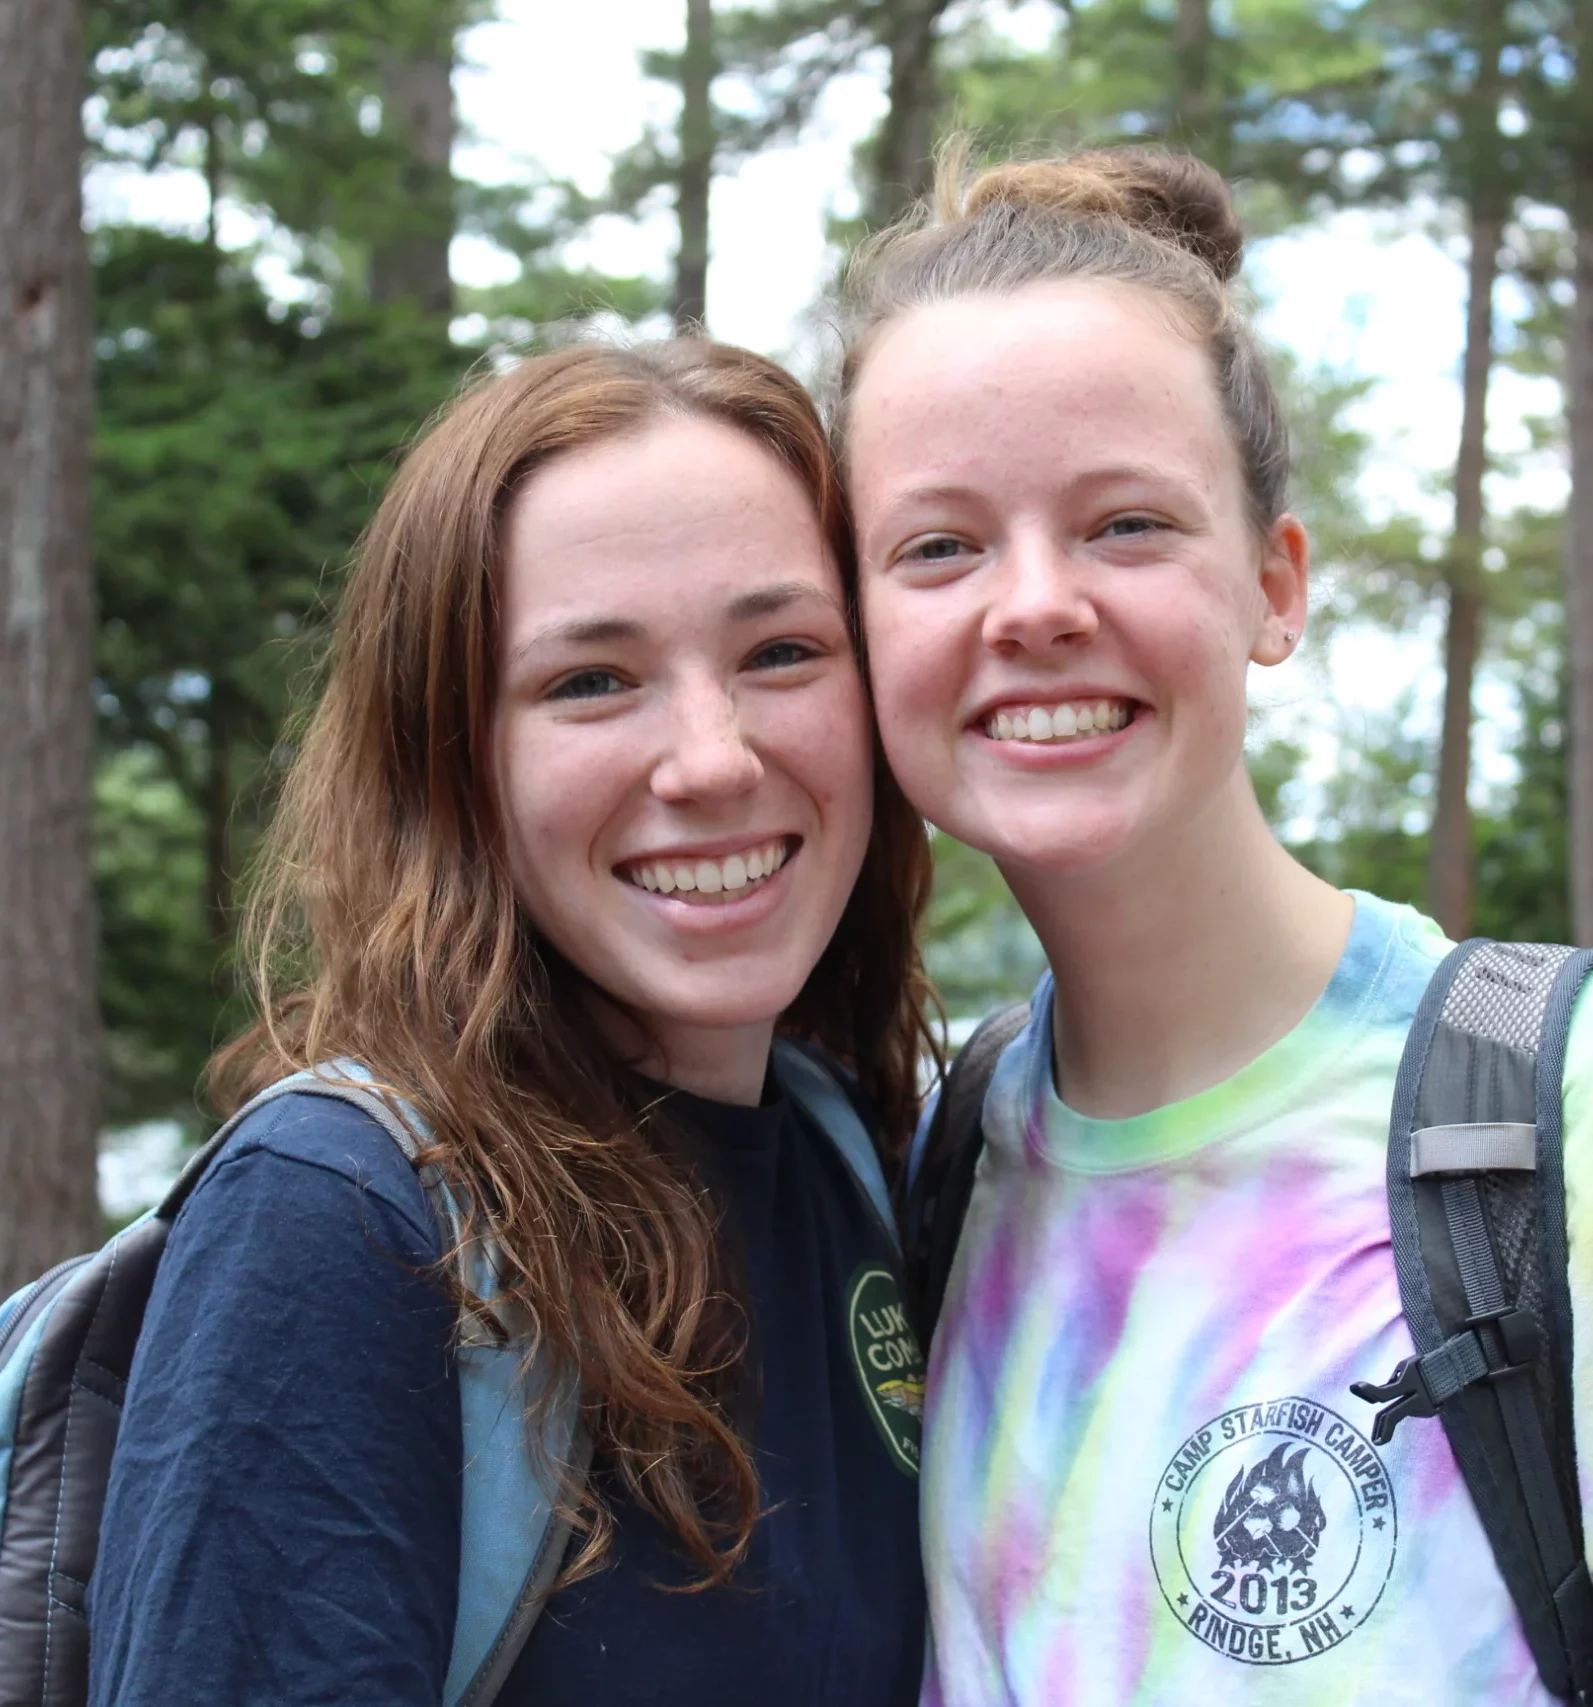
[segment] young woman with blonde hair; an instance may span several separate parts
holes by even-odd
[[[468,390],[411,451],[379,508],[341,599],[328,681],[286,781],[250,926],[261,1021],[214,1063],[223,1110],[294,1071],[352,1074],[424,1124],[423,1176],[358,1106],[296,1092],[254,1109],[227,1139],[177,1217],[138,1345],[91,1594],[93,1699],[107,1707],[176,1702],[500,1703],[908,1703],[916,1697],[923,1650],[916,1524],[917,1354],[900,1312],[893,1234],[876,1209],[880,1163],[819,1130],[794,1082],[815,1073],[870,1114],[887,1162],[911,1130],[924,1031],[914,928],[928,888],[924,830],[880,762],[854,646],[852,561],[842,502],[820,423],[798,385],[769,361],[702,340],[629,349],[583,346],[531,359]],[[495,1484],[461,1434],[461,1342],[504,1346],[526,1375],[492,1451],[531,1454],[555,1520],[557,1582],[517,1659],[492,1647],[475,1682],[457,1683],[456,1631],[477,1615],[458,1590],[482,1542],[512,1554],[522,1509],[460,1515],[471,1488]],[[461,1249],[435,1206],[442,1189],[462,1219]]]

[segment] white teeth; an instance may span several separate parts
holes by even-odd
[[[746,890],[749,886],[774,875],[786,862],[786,849],[783,841],[775,841],[718,859],[704,859],[678,864],[655,861],[628,867],[629,879],[647,891],[668,895],[675,892],[713,896]]]
[[[1062,704],[1054,707],[1032,706],[1013,711],[1001,710],[987,718],[983,728],[991,740],[1024,740],[1046,742],[1117,731],[1131,722],[1131,712],[1127,703],[1102,701],[1087,705]]]

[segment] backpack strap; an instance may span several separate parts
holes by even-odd
[[[776,1081],[797,1106],[837,1150],[898,1255],[901,1247],[889,1190],[878,1150],[851,1095],[836,1075],[843,1069],[832,1065],[823,1053],[787,1037],[775,1038],[770,1062]]]
[[[573,1393],[559,1395],[541,1411],[540,1439],[534,1452],[526,1430],[528,1409],[545,1401],[549,1371],[535,1360],[524,1368],[524,1342],[504,1342],[463,1321],[456,1358],[459,1373],[463,1452],[460,1577],[457,1615],[442,1707],[485,1707],[497,1696],[539,1615],[557,1576],[572,1528],[569,1514],[559,1511],[537,1472],[537,1460],[566,1465],[583,1478],[593,1451]],[[343,1057],[274,1082],[236,1112],[189,1162],[156,1213],[170,1220],[221,1147],[245,1117],[281,1096],[307,1093],[353,1104],[374,1119],[415,1166],[449,1247],[459,1251],[471,1288],[490,1305],[499,1289],[490,1244],[464,1245],[462,1214],[437,1170],[417,1160],[432,1138],[426,1121],[408,1102],[382,1087],[361,1063]]]
[[[1506,945],[1475,939],[1454,950],[1435,972],[1413,1023],[1395,1085],[1387,1166],[1390,1223],[1403,1311],[1417,1351],[1385,1383],[1355,1382],[1351,1391],[1381,1405],[1372,1434],[1381,1446],[1407,1416],[1440,1417],[1545,1683],[1554,1694],[1580,1701],[1593,1699],[1593,1593],[1583,1549],[1571,1400],[1572,1348],[1562,1152],[1561,1079],[1572,1008],[1593,960],[1593,953],[1543,945]]]
[[[584,1477],[593,1451],[574,1394],[560,1394],[542,1409],[541,1436],[534,1453],[526,1436],[526,1413],[545,1399],[548,1372],[536,1363],[523,1370],[523,1344],[503,1343],[465,1323],[458,1352],[464,1461],[459,1600],[451,1657],[443,1695],[444,1707],[486,1707],[497,1695],[525,1644],[559,1571],[572,1527],[569,1516],[557,1510],[535,1470],[534,1458],[567,1465]],[[462,1246],[463,1218],[436,1171],[417,1160],[430,1141],[430,1128],[411,1104],[384,1088],[361,1063],[342,1058],[286,1077],[263,1090],[228,1121],[185,1168],[157,1213],[172,1217],[229,1136],[250,1113],[281,1096],[308,1093],[354,1104],[376,1121],[416,1167],[450,1245]],[[834,1145],[893,1242],[897,1243],[887,1184],[875,1145],[850,1098],[829,1069],[799,1045],[783,1039],[775,1043],[772,1066],[784,1089]],[[473,1291],[490,1303],[498,1290],[490,1247],[478,1242],[463,1253]]]
[[[1001,1054],[1030,1020],[1030,1005],[1019,1002],[984,1019],[965,1044],[951,1066],[910,1169],[903,1209],[908,1272],[921,1342],[928,1345],[937,1320],[984,1143],[982,1118],[985,1097]]]

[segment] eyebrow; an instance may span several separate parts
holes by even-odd
[[[646,639],[646,626],[632,618],[589,618],[552,624],[539,630],[513,649],[505,667],[511,670],[536,648],[559,645],[575,646],[608,644]],[[747,622],[771,615],[804,600],[816,600],[845,616],[839,600],[817,583],[793,580],[759,588],[732,599],[725,608],[725,616],[732,622]]]
[[[1143,480],[1164,483],[1170,480],[1177,485],[1187,484],[1182,479],[1153,464],[1123,462],[1090,469],[1077,477],[1076,485],[1092,488],[1123,481]],[[893,496],[893,502],[900,504],[978,499],[981,495],[975,483],[938,482],[929,484],[908,486]]]
[[[787,581],[751,591],[731,601],[725,612],[731,621],[746,621],[776,613],[792,604],[807,599],[816,600],[835,609],[839,608],[838,600],[825,589],[808,581]]]

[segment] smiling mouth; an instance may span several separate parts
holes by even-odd
[[[1079,741],[1114,733],[1133,721],[1136,702],[1124,699],[1100,699],[1046,705],[1036,704],[1005,707],[983,719],[983,733],[993,741],[1012,741],[1054,744]]]
[[[800,837],[791,836],[769,840],[718,858],[665,857],[629,862],[615,869],[622,879],[651,893],[665,894],[676,900],[695,905],[722,905],[741,900],[768,882],[800,847]]]

